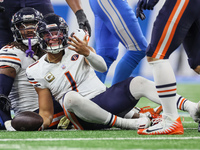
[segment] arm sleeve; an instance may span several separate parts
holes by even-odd
[[[96,71],[103,72],[107,71],[107,67],[106,63],[103,58],[99,55],[95,54],[94,52],[90,51],[90,54],[85,58],[89,61],[90,65],[94,68],[92,69],[95,69]]]

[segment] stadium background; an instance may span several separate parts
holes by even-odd
[[[182,46],[180,46],[177,51],[174,52],[170,57],[170,62],[172,65],[177,77],[177,81],[180,82],[187,82],[200,83],[200,79],[196,73],[191,69],[190,68],[187,61],[187,57],[184,50]],[[74,14],[70,8],[65,1],[66,0],[51,0],[56,14],[60,15],[61,16],[65,19],[69,26],[69,33],[74,32],[72,31],[79,27],[78,26],[76,18]],[[144,21],[139,20],[142,30],[147,39],[148,43],[150,40],[151,32],[153,24],[159,10],[163,4],[163,1],[159,1],[159,3],[155,6],[153,11],[144,11],[146,18]],[[94,23],[94,16],[89,4],[89,0],[82,0],[82,6],[86,14],[91,26],[92,30],[92,35],[90,39],[89,45],[95,47]],[[152,72],[151,68],[147,62],[145,57],[137,67],[132,74],[132,76],[140,75],[146,77],[150,79],[154,79],[152,77]],[[123,55],[126,51],[123,45],[119,44],[119,54],[117,59],[112,65],[108,73],[108,75],[106,81],[108,83],[110,83],[113,76],[115,67],[118,61]],[[133,9],[135,11],[137,3],[138,0],[128,0],[128,2]]]

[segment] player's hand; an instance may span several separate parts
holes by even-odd
[[[0,6],[0,12],[4,12],[5,10],[6,9],[2,6]]]
[[[158,3],[159,0],[139,0],[138,3],[142,3],[141,8],[144,10],[148,9],[149,10],[153,10],[154,6]]]
[[[75,14],[77,18],[77,21],[79,25],[79,28],[84,30],[88,32],[90,37],[91,37],[91,28],[88,20],[87,19],[87,18],[83,10],[81,9],[79,10],[75,13]]]
[[[67,37],[69,38],[68,43],[70,46],[67,48],[74,51],[78,53],[79,54],[84,55],[86,58],[90,53],[90,49],[88,45],[88,44],[87,36],[89,35],[85,35],[83,41],[79,39],[76,35],[71,36],[73,37]]]
[[[139,0],[137,4],[136,12],[136,16],[138,19],[138,17],[142,20],[144,20],[146,17],[144,13],[143,12],[143,7],[142,9],[143,5],[143,0]]]
[[[11,103],[8,97],[2,94],[0,94],[0,109],[4,111],[10,111]]]

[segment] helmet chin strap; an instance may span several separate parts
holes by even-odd
[[[53,54],[57,54],[58,53],[64,49],[62,43],[61,45],[55,46],[47,46],[47,52],[49,52]]]
[[[28,38],[28,39],[22,40],[23,44],[26,44],[24,45],[29,46],[29,39],[31,40],[31,46],[33,46],[38,43],[38,39],[36,38],[37,39],[31,38],[33,39]]]
[[[31,48],[31,40],[32,39],[28,38],[28,45],[29,49],[27,50],[26,51],[26,57],[31,56],[29,57],[33,58],[34,52]]]

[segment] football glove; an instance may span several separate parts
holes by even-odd
[[[136,12],[136,16],[138,19],[138,17],[142,20],[144,20],[146,17],[144,13],[143,12],[142,6],[143,2],[143,0],[139,0],[137,4]]]
[[[57,129],[69,129],[70,127],[69,126],[70,124],[70,120],[65,116],[61,118],[57,127]]]
[[[4,12],[5,10],[6,9],[2,6],[0,6],[0,12]]]
[[[87,19],[87,18],[83,10],[81,9],[79,10],[75,13],[75,14],[77,18],[77,21],[79,25],[79,28],[84,30],[88,32],[89,36],[91,36],[91,28],[88,20]]]
[[[6,96],[2,94],[0,94],[0,109],[3,111],[10,111],[11,103],[7,96]]]
[[[159,0],[139,0],[137,4],[136,12],[136,16],[137,18],[140,17],[142,21],[143,20],[146,18],[143,12],[143,10],[149,9],[147,10],[153,10],[154,6],[158,3]]]

